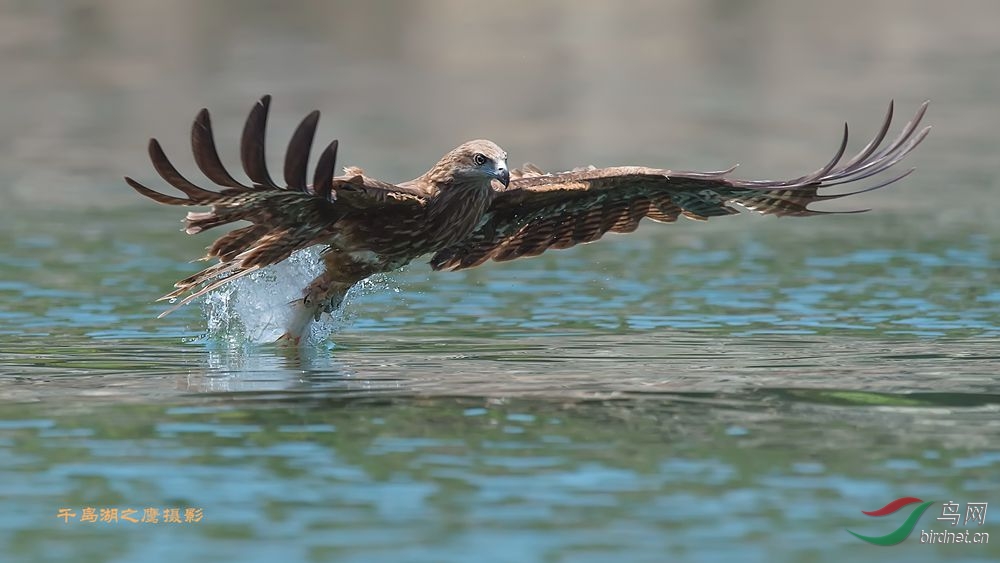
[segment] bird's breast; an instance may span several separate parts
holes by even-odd
[[[474,188],[462,189],[454,188],[436,197],[428,207],[426,229],[430,246],[425,252],[432,252],[451,245],[469,236],[480,222],[488,207],[491,195],[488,183],[484,188]]]
[[[469,236],[480,222],[489,204],[490,194],[488,185],[485,189],[458,189],[453,187],[438,194],[419,212],[404,208],[390,208],[375,210],[365,215],[345,220],[342,224],[342,232],[330,241],[330,245],[347,252],[369,252],[378,257],[378,261],[392,262],[405,261],[445,248]]]

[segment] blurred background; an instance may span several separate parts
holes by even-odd
[[[939,502],[995,502],[1000,473],[1000,225],[996,217],[1000,68],[1000,2],[727,0],[623,2],[297,1],[0,0],[0,560],[7,561],[611,561],[997,561],[999,533],[991,510],[981,531],[994,531],[994,545],[921,545],[920,528],[942,531]],[[294,126],[311,109],[323,111],[317,139],[340,138],[340,160],[391,182],[415,177],[462,140],[486,136],[507,149],[513,166],[529,160],[547,170],[626,164],[713,171],[739,162],[741,178],[791,178],[821,166],[836,148],[843,120],[850,121],[854,150],[875,133],[889,100],[896,100],[896,132],[927,98],[932,134],[902,165],[918,171],[895,186],[828,205],[833,209],[874,208],[867,214],[798,220],[750,217],[644,226],[636,233],[536,258],[437,275],[423,262],[370,282],[353,294],[321,343],[299,353],[247,345],[247,324],[286,300],[292,266],[276,268],[161,320],[155,298],[199,267],[189,263],[212,238],[178,233],[181,212],[155,205],[124,185],[124,174],[160,187],[146,155],[147,139],[156,136],[182,172],[198,181],[188,148],[189,124],[200,107],[211,108],[222,161],[237,168],[238,137],[247,111],[262,94],[273,94],[270,123],[272,172]],[[172,526],[62,522],[58,509],[198,507],[205,521]],[[908,540],[890,549],[866,545],[844,530],[880,536],[904,521],[861,515],[903,495],[936,501]]]
[[[545,2],[223,2],[177,1],[7,2],[0,3],[0,65],[5,68],[0,116],[0,188],[4,205],[146,206],[119,181],[122,175],[152,176],[144,151],[147,137],[160,137],[170,155],[186,163],[188,124],[200,107],[212,109],[225,162],[236,163],[236,143],[246,111],[261,94],[274,94],[272,125],[275,163],[291,129],[308,110],[323,110],[319,138],[341,138],[342,162],[360,165],[381,178],[402,180],[417,176],[446,151],[468,138],[491,137],[507,149],[513,162],[531,161],[545,168],[636,163],[672,168],[717,169],[741,161],[741,174],[762,177],[795,174],[822,161],[834,149],[841,121],[850,120],[858,139],[872,133],[889,99],[896,99],[901,117],[931,98],[931,120],[937,129],[917,162],[928,189],[873,193],[871,203],[940,207],[947,198],[983,198],[995,184],[995,174],[981,163],[997,153],[995,92],[1000,75],[1000,37],[995,30],[996,4],[988,1],[951,4],[930,1],[803,3],[792,0],[609,3]],[[962,178],[940,175],[944,164],[965,172]]]

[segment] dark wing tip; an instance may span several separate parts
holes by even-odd
[[[210,113],[208,108],[201,108],[197,113],[195,119],[195,124],[203,126],[210,126],[210,120],[211,122]]]
[[[270,96],[265,94],[251,109],[245,122],[240,144],[240,157],[244,171],[254,184],[254,188],[261,187],[275,189],[279,188],[271,178],[267,168],[265,151],[267,120],[269,112]]]
[[[847,128],[845,123],[845,136],[841,145],[831,163],[812,174],[787,181],[734,181],[734,186],[761,189],[799,189],[809,187],[827,187],[859,181],[881,173],[894,166],[916,148],[929,133],[930,127],[918,128],[926,112],[930,100],[921,104],[914,116],[903,128],[897,137],[885,147],[881,148],[890,127],[894,112],[894,104],[891,100],[881,126],[874,138],[855,156],[842,165],[838,165],[845,149]],[[893,180],[879,185],[880,188],[888,185],[905,176],[905,174]]]
[[[871,184],[856,190],[843,193],[819,193],[826,189],[843,184],[861,184],[863,180],[884,174],[910,154],[926,137],[931,129],[928,125],[921,129],[920,125],[930,101],[923,102],[913,116],[902,128],[896,137],[886,142],[895,110],[895,103],[891,100],[875,136],[854,156],[842,163],[846,149],[849,129],[845,122],[840,144],[832,159],[824,166],[813,173],[790,180],[780,181],[726,180],[728,187],[751,192],[736,193],[733,201],[761,213],[798,216],[818,214],[859,213],[868,210],[844,211],[817,211],[807,207],[812,203],[842,198],[876,190],[898,182],[912,173],[912,168],[883,179],[875,179]]]
[[[226,170],[219,157],[215,144],[208,108],[202,108],[198,113],[192,126],[191,137],[192,151],[198,168],[212,181],[221,186],[243,189],[251,188],[239,182]]]
[[[193,203],[188,199],[175,197],[166,195],[148,188],[130,177],[125,176],[124,181],[131,187],[140,194],[153,200],[159,203],[170,205],[190,205]]]
[[[320,157],[314,172],[313,191],[315,195],[324,199],[329,199],[332,189],[332,183],[335,171],[337,153],[339,146],[339,141],[335,139],[325,148]]]
[[[287,148],[284,169],[284,175],[285,181],[289,188],[298,191],[307,192],[307,178],[308,160],[321,112],[314,110],[307,115],[300,123],[292,135]]]

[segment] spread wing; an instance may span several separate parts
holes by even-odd
[[[701,220],[739,213],[738,208],[782,216],[806,216],[831,213],[855,213],[860,211],[834,212],[811,210],[810,204],[873,190],[892,184],[911,173],[912,169],[856,191],[830,194],[820,193],[822,189],[868,179],[893,167],[924,139],[931,127],[917,130],[928,106],[926,101],[896,139],[887,146],[882,147],[892,121],[893,107],[891,103],[880,131],[856,156],[842,164],[849,136],[846,123],[840,147],[829,163],[813,173],[786,181],[751,181],[728,178],[732,169],[715,172],[680,172],[640,167],[588,168],[553,174],[544,173],[532,165],[513,171],[509,186],[497,194],[487,214],[474,233],[464,240],[435,254],[430,263],[435,270],[457,270],[477,266],[488,260],[505,261],[524,256],[535,256],[550,248],[560,249],[597,240],[608,232],[625,233],[634,231],[644,217],[659,222],[674,222],[680,216]]]
[[[204,259],[218,258],[219,262],[175,284],[176,290],[160,298],[173,300],[190,291],[179,303],[178,307],[227,282],[288,258],[294,251],[325,242],[337,233],[338,223],[352,214],[390,205],[423,206],[426,200],[416,191],[364,177],[360,169],[350,168],[347,176],[334,177],[338,141],[334,140],[322,151],[313,174],[311,185],[307,183],[309,156],[320,114],[316,110],[304,118],[295,131],[288,145],[283,168],[284,184],[278,184],[270,177],[265,158],[265,135],[270,96],[264,96],[252,109],[245,123],[240,146],[241,163],[250,183],[239,182],[224,167],[216,149],[209,113],[204,109],[199,112],[192,127],[191,141],[195,162],[204,175],[221,189],[214,191],[197,186],[181,175],[168,159],[156,139],[149,141],[149,153],[153,166],[162,178],[186,197],[174,196],[155,191],[128,177],[124,181],[141,194],[162,204],[188,206],[211,206],[208,212],[188,212],[185,231],[190,234],[239,221],[248,221],[252,224],[236,229],[220,237],[210,246]]]

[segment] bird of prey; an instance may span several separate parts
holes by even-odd
[[[244,125],[240,148],[241,162],[249,182],[237,180],[224,168],[216,149],[209,113],[204,108],[197,114],[190,136],[196,166],[220,189],[210,190],[195,185],[177,171],[154,138],[147,147],[155,171],[185,197],[157,192],[126,176],[125,181],[139,193],[162,204],[209,207],[209,211],[189,212],[185,218],[188,235],[237,222],[250,222],[219,237],[207,250],[205,260],[217,258],[218,262],[175,284],[175,290],[161,298],[176,304],[163,315],[228,282],[287,259],[293,252],[321,244],[324,271],[303,289],[282,339],[297,343],[310,322],[337,308],[350,288],[371,275],[392,270],[428,253],[433,270],[460,270],[480,265],[489,260],[505,261],[598,240],[606,233],[632,233],[643,218],[667,224],[681,216],[699,220],[739,213],[739,208],[781,216],[809,216],[835,212],[812,210],[808,205],[885,187],[907,176],[913,169],[875,181],[874,185],[846,193],[821,193],[822,189],[875,177],[893,167],[923,140],[931,128],[919,128],[927,107],[926,101],[893,141],[883,146],[893,115],[892,103],[876,136],[856,155],[843,163],[849,133],[845,123],[842,141],[832,160],[814,172],[786,181],[730,179],[732,169],[710,172],[685,172],[636,166],[588,167],[548,174],[531,164],[509,171],[506,152],[489,140],[469,140],[446,154],[424,174],[412,180],[395,184],[372,178],[358,167],[345,167],[343,175],[334,175],[338,144],[336,139],[320,153],[310,184],[307,179],[307,164],[320,112],[308,113],[292,135],[284,160],[282,184],[272,179],[265,162],[265,129],[271,97],[265,96],[254,105]]]

